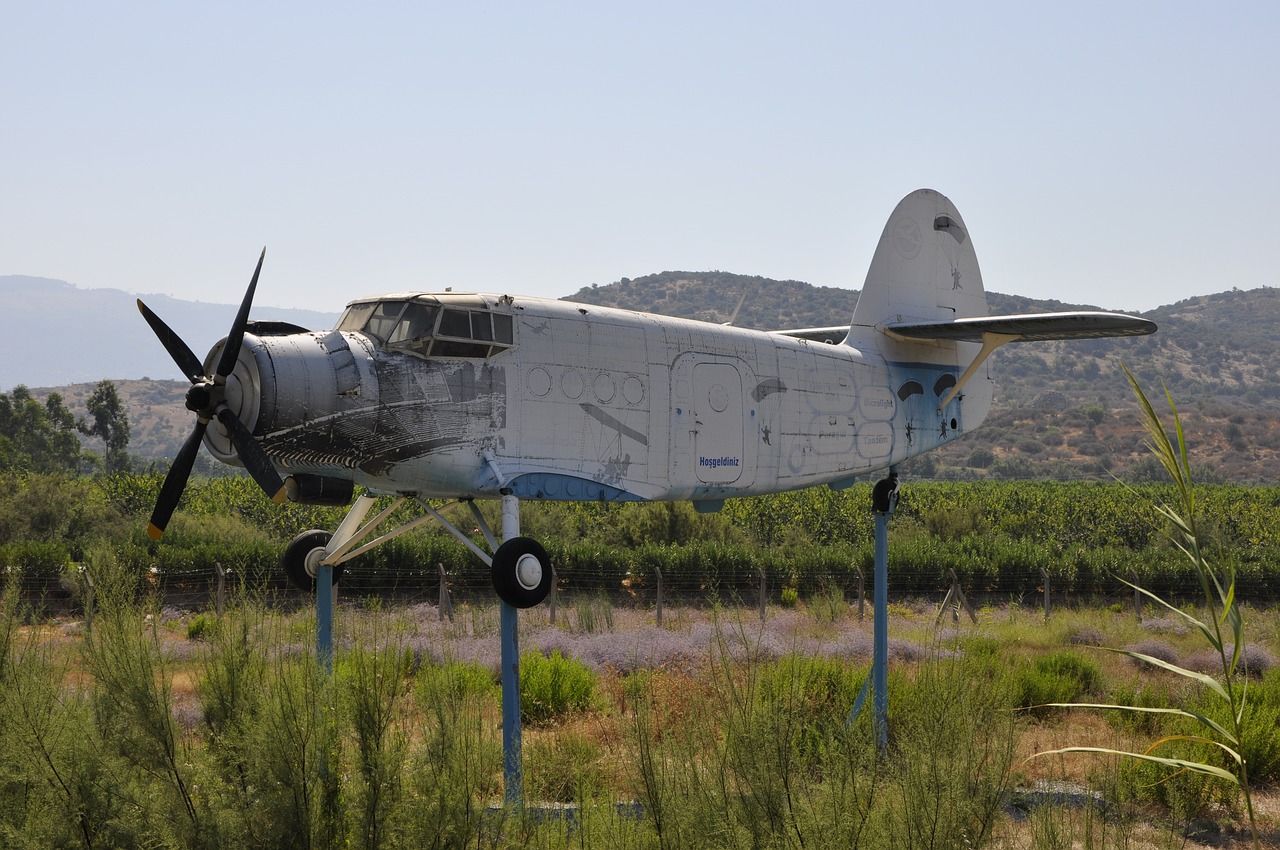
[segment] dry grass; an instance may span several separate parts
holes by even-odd
[[[851,667],[865,669],[871,660],[848,650],[871,638],[871,617],[859,622],[854,605],[837,620],[815,617],[802,609],[769,609],[769,621],[761,625],[755,611],[714,613],[687,606],[667,608],[664,633],[700,649],[702,661],[684,654],[629,675],[607,666],[597,670],[604,707],[525,731],[526,771],[537,771],[533,761],[570,744],[589,754],[591,775],[613,800],[634,798],[639,791],[631,726],[639,687],[656,736],[677,735],[712,716],[716,688],[707,672],[707,631],[717,620],[767,659],[779,652],[832,652]],[[1036,609],[1005,606],[980,609],[978,625],[934,622],[935,609],[929,604],[895,605],[890,625],[891,640],[897,648],[890,668],[910,681],[931,655],[961,652],[970,640],[994,641],[1000,646],[999,661],[1009,672],[1042,653],[1068,648],[1099,663],[1106,683],[1175,689],[1177,680],[1161,671],[1136,667],[1124,657],[1076,645],[1071,637],[1086,631],[1114,647],[1158,636],[1180,654],[1193,650],[1192,639],[1103,608],[1064,610],[1046,625]],[[1105,788],[1123,768],[1114,760],[1075,755],[1026,760],[1034,753],[1075,745],[1141,750],[1144,742],[1098,713],[1059,711],[1042,716],[1018,713],[1014,784],[1065,782],[1081,788]],[[1124,826],[1080,811],[1035,812],[1028,818],[1005,818],[990,847],[1062,846],[1205,847],[1163,825],[1161,812],[1147,812],[1147,821]],[[369,618],[388,615],[409,645],[430,650],[464,647],[478,657],[466,659],[496,666],[498,647],[486,613],[462,614],[451,624],[440,625],[432,609],[375,612],[343,605],[337,640],[339,647],[370,639]],[[187,617],[163,622],[157,630],[170,670],[175,715],[188,740],[194,742],[201,731],[199,686],[207,643],[186,638]],[[652,612],[622,607],[612,612],[613,632],[593,635],[577,633],[571,607],[565,605],[552,629],[543,610],[524,615],[521,628],[529,634],[552,635],[558,631],[585,641],[619,640],[636,633],[651,641],[656,633]],[[68,662],[66,686],[85,687],[92,684],[79,656],[79,631],[58,622],[22,627],[19,643],[30,640]],[[263,613],[273,622],[259,629],[265,639],[305,641],[312,624],[306,613]],[[1271,654],[1280,654],[1280,611],[1249,610],[1250,630]],[[1256,796],[1260,827],[1280,848],[1280,793],[1262,788]],[[1218,847],[1244,847],[1231,832],[1239,822],[1226,812],[1219,821]],[[1045,844],[1045,832],[1068,836],[1061,845]],[[496,725],[501,717],[495,704],[486,714],[486,724]],[[406,711],[420,710],[410,698]],[[265,645],[264,651],[289,651]]]

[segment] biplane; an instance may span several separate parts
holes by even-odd
[[[971,234],[951,200],[924,188],[907,196],[894,208],[878,244],[850,322],[836,326],[771,332],[509,293],[402,292],[352,300],[332,330],[249,320],[264,250],[227,337],[201,359],[139,300],[141,312],[190,383],[185,402],[197,419],[163,484],[149,525],[158,539],[175,510],[201,444],[219,461],[244,467],[271,500],[351,506],[336,531],[308,531],[289,544],[282,561],[292,582],[311,588],[319,564],[340,564],[429,520],[438,520],[491,567],[496,593],[515,608],[537,605],[550,590],[551,570],[544,547],[526,536],[498,542],[475,503],[481,499],[612,501],[689,500],[702,511],[715,511],[726,499],[822,485],[838,488],[961,437],[984,422],[994,389],[991,353],[1008,343],[1144,335],[1157,330],[1151,321],[1119,313],[1082,311],[990,317]],[[467,504],[488,545],[486,551],[431,504],[443,500]],[[384,532],[392,513],[406,500],[422,514]],[[380,495],[396,498],[370,518]]]

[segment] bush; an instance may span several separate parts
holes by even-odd
[[[1017,706],[1034,709],[1052,703],[1063,703],[1075,701],[1085,695],[1100,691],[1102,683],[1102,673],[1098,664],[1071,651],[1060,651],[1036,659],[1028,666],[1019,671],[1017,678]]]
[[[188,640],[199,640],[205,637],[210,631],[214,625],[214,620],[207,614],[202,613],[195,616],[187,625],[186,634]]]
[[[559,650],[553,650],[548,657],[534,651],[523,653],[520,660],[521,715],[524,721],[533,724],[544,724],[572,713],[588,711],[599,704],[597,676],[577,659],[564,657]]]
[[[760,708],[766,712],[780,713],[785,720],[777,725],[790,732],[792,748],[803,764],[812,765],[822,758],[825,748],[834,740],[836,729],[846,722],[852,695],[857,693],[868,670],[855,671],[841,660],[823,657],[788,655],[762,667],[760,679]]]
[[[16,574],[24,588],[35,591],[41,591],[58,585],[64,569],[70,562],[70,555],[66,546],[62,542],[50,541],[21,540],[0,545],[0,569],[8,568]]]
[[[492,673],[485,666],[470,662],[448,662],[444,664],[424,664],[419,670],[420,688],[423,699],[429,703],[449,702],[461,703],[478,698],[497,698],[499,686]]]
[[[593,794],[604,784],[604,775],[599,763],[602,751],[585,736],[580,734],[562,734],[553,738],[532,738],[526,744],[526,793],[538,801],[568,803]]]

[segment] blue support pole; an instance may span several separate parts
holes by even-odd
[[[520,709],[518,626],[517,610],[505,602],[500,602],[501,664],[504,798],[506,805],[520,807],[523,803],[522,753],[522,739]]]
[[[874,514],[875,526],[873,625],[873,696],[874,726],[878,752],[884,753],[888,742],[887,648],[887,566],[888,554],[887,531],[889,514],[878,512]]]
[[[333,632],[334,610],[333,569],[332,565],[320,564],[316,570],[316,581],[317,659],[323,673],[333,674]]]
[[[884,754],[888,743],[887,642],[887,595],[888,521],[898,504],[898,475],[895,468],[890,467],[888,476],[875,485],[872,495],[872,508],[874,520],[873,662],[870,676],[865,680],[846,721],[846,726],[854,723],[865,702],[869,689],[873,697],[873,726],[878,754]]]
[[[500,602],[501,664],[504,800],[508,806],[521,807],[523,803],[522,745],[519,671],[518,610],[504,602]],[[519,504],[516,496],[504,495],[502,499],[502,536],[504,541],[517,537],[520,533]]]

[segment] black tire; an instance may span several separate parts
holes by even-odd
[[[531,608],[542,602],[550,592],[552,580],[552,565],[544,548],[535,540],[525,537],[517,537],[503,543],[493,555],[491,572],[494,589],[501,600],[518,609]]]
[[[323,550],[332,536],[330,532],[319,530],[310,530],[300,534],[288,545],[281,559],[282,565],[291,583],[296,587],[307,592],[314,593],[316,584],[315,577],[312,571],[308,569],[307,560],[310,553],[317,549]],[[333,585],[337,585],[343,572],[342,565],[337,565],[332,568],[333,572]]]

